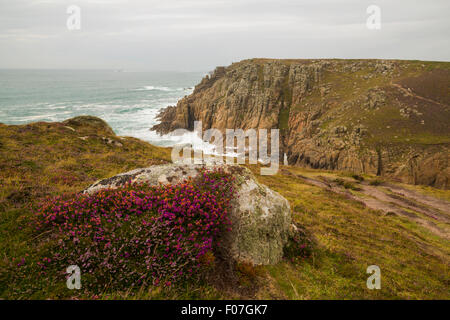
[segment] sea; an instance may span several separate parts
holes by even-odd
[[[135,137],[159,146],[171,146],[182,143],[192,143],[192,135],[177,136],[167,135],[162,136],[149,129],[157,123],[156,116],[161,109],[176,104],[178,100],[192,92],[195,85],[201,81],[206,72],[130,72],[119,70],[0,70],[0,123],[9,124],[24,124],[40,121],[60,121],[80,115],[93,115],[101,118],[109,124],[117,135]]]

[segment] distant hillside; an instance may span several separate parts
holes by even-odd
[[[280,128],[282,138],[282,152],[286,153],[290,165],[373,174],[390,177],[405,183],[430,185],[441,188],[450,188],[450,170],[449,166],[450,142],[450,62],[433,62],[386,60],[291,60],[251,59],[216,69],[214,73],[204,78],[192,94],[179,101],[176,107],[168,107],[160,115],[161,123],[152,128],[158,132],[166,133],[178,128],[193,129],[194,120],[202,120],[204,129],[213,128],[223,130],[227,128]]]

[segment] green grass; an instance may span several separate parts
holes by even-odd
[[[356,125],[363,125],[370,134],[365,137],[363,141],[367,146],[373,146],[378,144],[403,145],[427,145],[446,144],[450,143],[447,120],[448,110],[444,108],[439,109],[422,106],[423,100],[414,100],[400,96],[391,88],[390,83],[397,83],[402,79],[409,79],[434,69],[446,70],[450,68],[449,64],[445,62],[397,61],[392,75],[376,73],[374,68],[367,66],[353,72],[339,69],[353,61],[348,60],[342,61],[336,60],[340,63],[336,69],[323,71],[320,83],[313,86],[312,90],[304,95],[300,104],[296,104],[292,109],[294,113],[317,109],[322,111],[320,129],[325,130],[338,126],[346,126],[350,133]],[[365,97],[372,88],[378,88],[383,91],[386,97],[385,103],[377,109],[371,110],[364,108]],[[401,116],[399,110],[406,106],[410,107],[415,104],[422,115],[406,118]],[[325,96],[321,96],[317,85],[326,85],[330,87],[329,93]],[[424,119],[424,124],[420,123]]]
[[[395,216],[385,216],[376,211],[371,210],[356,202],[349,200],[344,197],[304,183],[301,179],[280,173],[275,176],[258,176],[259,180],[287,198],[293,208],[294,220],[306,230],[315,240],[314,255],[299,264],[284,262],[274,266],[267,267],[270,294],[266,293],[266,286],[259,291],[259,298],[270,298],[270,295],[291,299],[449,299],[448,287],[450,242],[432,234],[421,226],[403,218]],[[366,268],[373,263],[381,268],[382,278],[382,290],[367,290],[366,285],[367,276]],[[313,171],[303,169],[286,167],[290,172],[305,175]],[[258,174],[257,169],[253,168],[253,173]]]
[[[20,126],[10,126],[0,125],[0,250],[0,270],[14,258],[32,255],[38,242],[23,231],[26,224],[39,202],[47,197],[70,193],[80,192],[98,179],[109,177],[124,171],[170,161],[170,150],[153,146],[137,139],[128,137],[122,138],[115,135],[106,123],[99,119],[91,117],[82,117],[68,123],[36,123]],[[11,293],[11,275],[0,271],[0,297],[7,298]],[[44,298],[57,295],[57,292],[27,292],[27,287],[17,287],[18,290],[23,289],[23,298]],[[109,138],[121,143],[121,147],[107,144],[102,137]],[[68,129],[69,124],[75,131]],[[88,137],[85,141],[79,137]]]
[[[264,85],[264,69],[263,65],[258,65],[258,79],[259,89],[263,91],[265,86]]]
[[[240,275],[236,270],[236,281],[227,287],[219,286],[213,281],[220,273],[213,269],[209,278],[188,282],[169,289],[153,288],[143,288],[137,292],[116,292],[94,296],[81,296],[65,287],[64,283],[48,283],[39,291],[33,291],[27,282],[40,280],[33,275],[19,283],[11,283],[12,276],[3,268],[11,259],[34,254],[36,246],[44,244],[23,230],[38,203],[45,197],[81,191],[95,181],[132,169],[167,162],[170,158],[170,150],[156,147],[133,138],[122,139],[110,132],[107,126],[100,123],[90,126],[83,123],[81,118],[79,125],[71,124],[76,131],[66,128],[64,123],[39,123],[23,126],[0,126],[0,253],[0,297],[22,299],[70,298],[127,299],[224,299],[247,298],[272,299],[450,299],[449,286],[449,267],[450,245],[448,241],[433,234],[419,224],[398,216],[386,216],[377,211],[370,210],[360,203],[308,184],[296,175],[314,177],[323,176],[332,181],[338,179],[352,191],[358,180],[374,181],[375,177],[366,175],[356,178],[351,173],[284,167],[276,176],[259,176],[259,166],[249,166],[259,180],[288,199],[292,209],[294,222],[302,228],[313,244],[311,256],[295,262],[284,260],[277,265],[261,267],[251,278]],[[381,290],[367,290],[366,285],[366,268],[373,263],[381,268]],[[407,186],[415,191],[445,199],[450,199],[450,192],[429,187]],[[107,137],[121,143],[122,147],[107,144],[101,137]],[[85,140],[79,139],[86,136],[90,137]]]

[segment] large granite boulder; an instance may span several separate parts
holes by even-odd
[[[233,202],[231,216],[232,230],[224,235],[222,253],[227,258],[231,258],[239,262],[244,262],[257,265],[268,264],[274,264],[280,261],[283,255],[283,248],[288,239],[291,228],[291,214],[289,202],[276,192],[259,183],[248,169],[238,166],[221,165],[225,171],[230,173],[235,177],[237,186],[237,196]],[[199,172],[201,165],[185,165],[167,164],[138,169],[96,182],[84,191],[90,194],[104,188],[116,188],[129,181],[136,182],[145,182],[155,185],[160,183],[165,184],[173,184],[184,181],[187,177],[195,177]]]

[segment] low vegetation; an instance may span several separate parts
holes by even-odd
[[[296,299],[450,299],[449,291],[450,241],[446,238],[437,236],[421,225],[403,216],[385,214],[380,210],[374,210],[357,201],[312,184],[298,176],[317,177],[327,176],[330,181],[337,179],[346,179],[348,174],[331,171],[310,170],[283,166],[276,176],[259,176],[259,180],[288,199],[293,210],[293,217],[296,224],[301,227],[305,237],[311,241],[311,254],[296,261],[287,260],[277,265],[266,267],[265,285],[259,289],[255,296],[261,299],[267,298]],[[381,290],[368,290],[366,286],[367,275],[366,270],[369,265],[378,265],[381,270]],[[401,185],[422,195],[442,197],[450,192],[427,187],[425,192],[421,186]],[[258,176],[259,169],[251,166],[253,173]],[[377,179],[366,174],[365,180]],[[449,231],[448,223],[441,226]]]
[[[80,194],[64,198],[59,197],[45,201],[23,232],[29,232],[31,238],[41,238],[32,253],[19,259],[18,264],[13,257],[8,271],[12,274],[9,283],[14,289],[14,295],[46,290],[54,290],[63,284],[66,276],[65,269],[71,265],[78,265],[83,271],[83,290],[85,294],[102,294],[117,290],[135,291],[152,286],[169,286],[197,276],[208,266],[208,259],[204,259],[204,255],[211,254],[219,247],[216,237],[226,231],[230,224],[228,218],[233,191],[233,178],[220,171],[206,171],[194,180],[188,180],[181,184],[165,186],[150,186],[146,184],[130,184],[114,190],[108,189],[102,190],[92,195]]]
[[[248,166],[259,180],[289,200],[298,231],[285,249],[285,259],[275,266],[254,266],[243,264],[227,264],[211,250],[217,230],[226,226],[225,212],[231,196],[227,177],[219,173],[205,172],[200,181],[190,181],[170,187],[130,185],[117,190],[106,190],[94,195],[78,194],[95,181],[137,168],[169,161],[170,151],[129,137],[117,137],[106,124],[95,118],[80,118],[66,123],[36,123],[24,126],[0,126],[0,268],[0,297],[6,299],[230,299],[239,298],[280,299],[448,299],[450,243],[448,239],[433,232],[407,216],[385,214],[380,210],[374,210],[348,196],[363,195],[359,188],[383,188],[392,181],[384,180],[382,184],[374,183],[379,178],[368,175],[353,176],[349,173],[284,167],[275,176],[260,176],[259,166]],[[65,273],[66,264],[84,258],[82,290],[70,290],[66,288]],[[446,200],[450,199],[449,191],[420,186],[400,185],[405,189],[429,197]],[[382,269],[381,290],[370,290],[366,288],[367,266],[376,264]],[[189,214],[180,221],[164,214],[167,206]],[[341,194],[311,183],[313,178],[322,183],[330,183],[343,190]],[[160,241],[162,251],[149,255],[147,249]],[[191,205],[199,206],[211,216],[193,214]],[[192,242],[187,236],[190,222],[198,235]],[[439,229],[448,230],[448,224],[428,217]],[[112,237],[123,239],[123,247],[113,244]],[[403,209],[425,220],[421,213]],[[162,263],[152,265],[154,256]],[[145,273],[148,265],[153,273]],[[441,210],[442,217],[449,214]],[[176,252],[188,253],[185,257]]]

